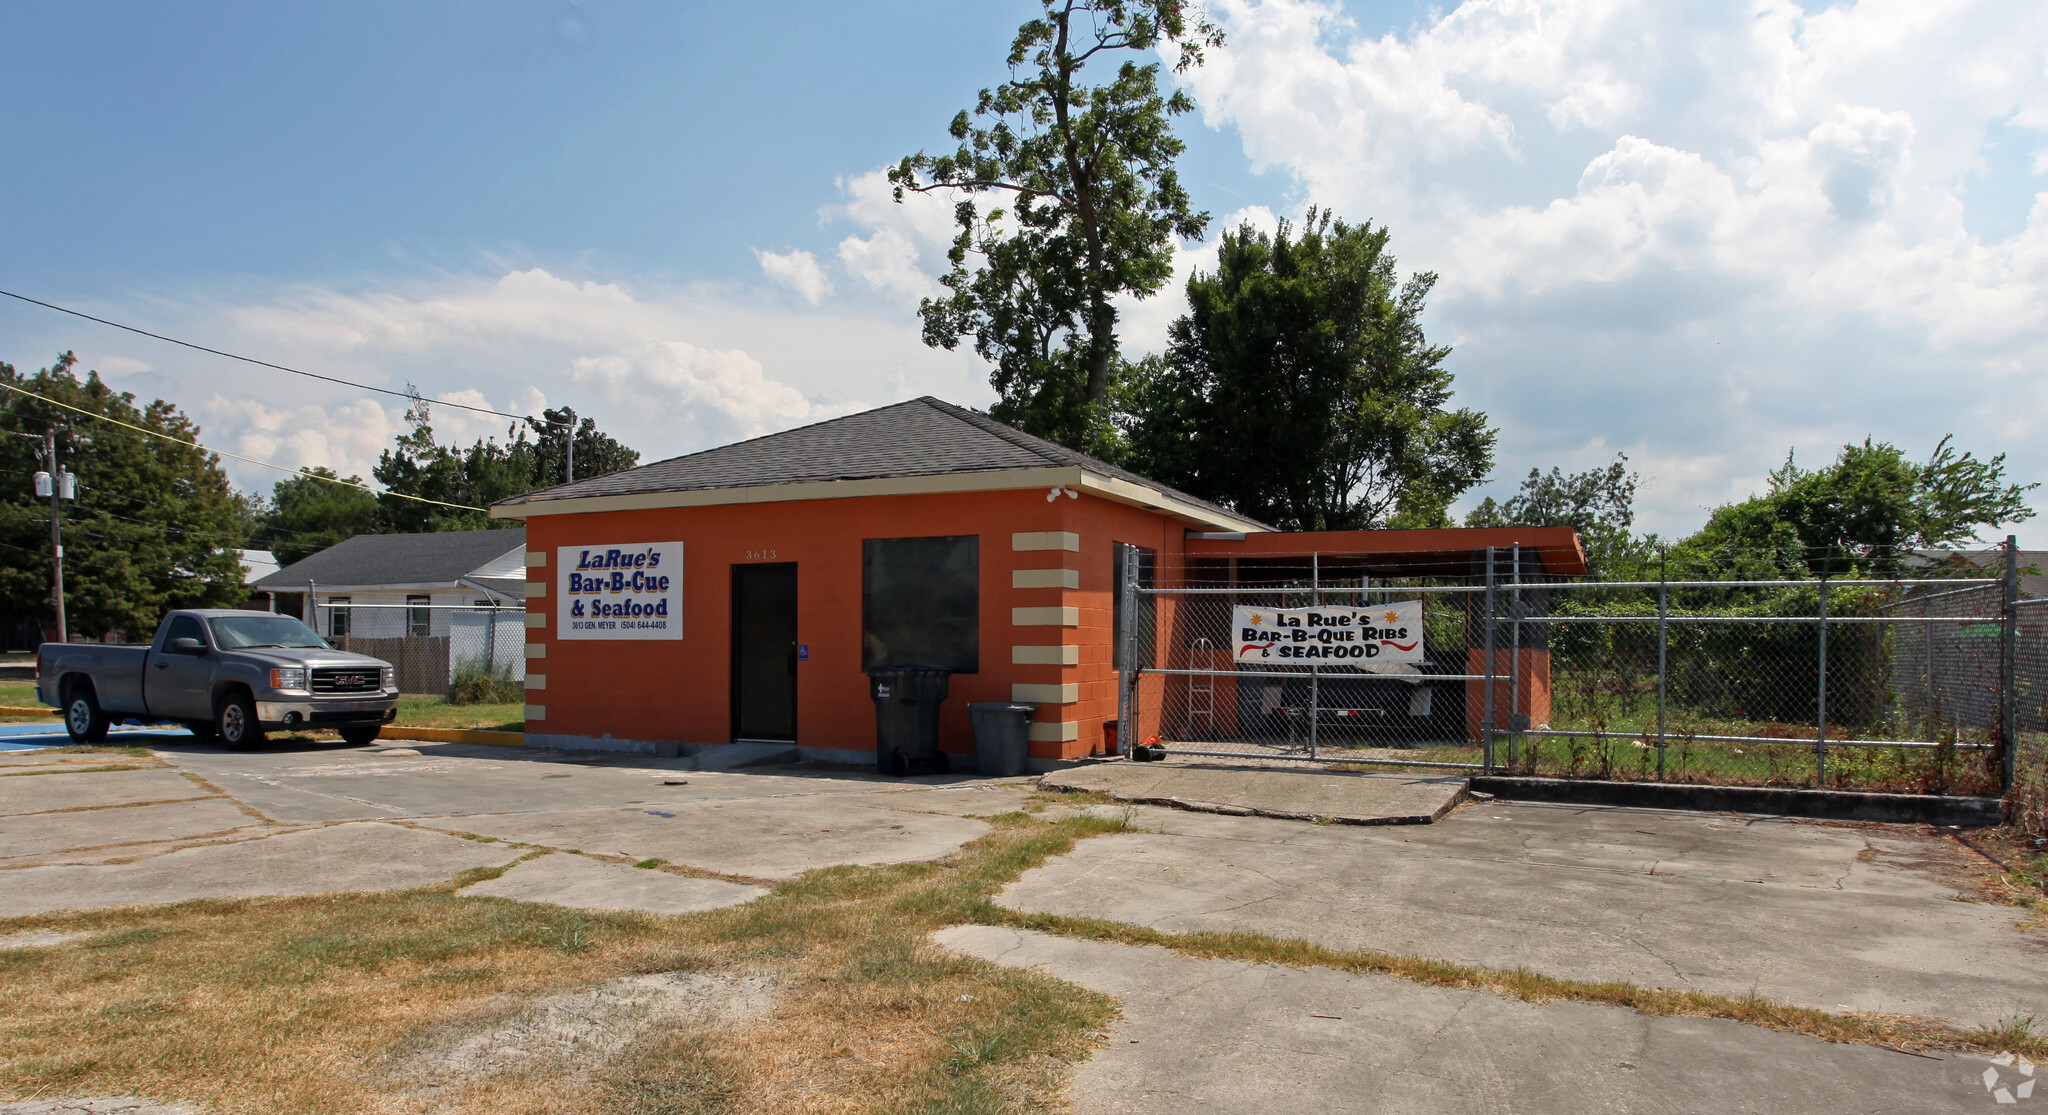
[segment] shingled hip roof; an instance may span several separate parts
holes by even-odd
[[[675,493],[712,493],[754,488],[804,486],[1068,469],[1102,479],[1106,490],[1153,493],[1159,506],[1220,529],[1267,531],[1270,527],[1149,479],[995,421],[989,416],[928,396],[586,480],[530,492],[494,504],[494,516],[512,518],[555,512],[549,504],[586,501],[614,505],[621,499]],[[815,498],[828,498],[834,493],[820,489]]]
[[[525,548],[524,529],[497,530],[354,536],[311,555],[253,583],[251,587],[265,591],[304,591],[308,585],[366,587],[389,585],[455,584],[510,552]]]

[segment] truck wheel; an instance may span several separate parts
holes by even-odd
[[[352,746],[364,746],[378,740],[381,730],[381,725],[353,725],[340,728],[339,733],[343,741]]]
[[[68,737],[75,743],[90,744],[105,741],[111,721],[97,702],[95,691],[89,683],[79,682],[71,686],[65,704],[65,725]]]
[[[221,742],[230,750],[241,750],[260,744],[264,737],[253,701],[247,693],[230,693],[223,698],[218,709],[215,724]]]

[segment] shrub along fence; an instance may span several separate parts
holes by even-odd
[[[523,701],[525,666],[525,612],[523,608],[459,605],[315,603],[316,629],[337,649],[374,656],[393,664],[401,693],[445,697],[457,704]]]
[[[1744,580],[1672,578],[1656,567],[1637,579],[1575,580],[1537,575],[1522,554],[1500,550],[1468,577],[1378,581],[1336,560],[1312,557],[1289,583],[1147,583],[1128,567],[1121,601],[1122,737],[1179,754],[1411,767],[1434,766],[1536,776],[1853,789],[1973,796],[2013,793],[2015,808],[2038,810],[2048,751],[2048,601],[2018,600],[2016,553],[2009,541],[1997,576],[1905,578],[1785,576]],[[1325,658],[1246,660],[1232,619],[1252,616],[1245,609],[1380,608],[1389,623],[1404,603],[1417,610],[1426,647],[1402,663]]]

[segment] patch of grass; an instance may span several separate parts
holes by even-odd
[[[46,714],[54,714],[56,710],[43,706],[37,696],[35,682],[31,680],[15,679],[0,680],[0,707],[41,709],[46,711],[31,716],[23,714],[0,714],[0,719],[15,720],[36,719]]]
[[[484,703],[455,704],[441,696],[402,695],[399,700],[397,720],[399,726],[450,728],[524,732],[524,704],[519,700]]]
[[[668,862],[660,858],[649,858],[634,862],[633,867],[640,869],[653,869],[661,867]]]
[[[507,1004],[628,974],[686,970],[770,976],[782,992],[773,1017],[724,1027],[659,1027],[580,1079],[494,1080],[446,1101],[448,1110],[538,1113],[1028,1111],[1055,1109],[1068,1065],[1086,1056],[1115,1012],[1110,999],[1038,973],[1008,970],[933,947],[928,934],[949,924],[991,917],[990,896],[1018,873],[1117,823],[1078,816],[1054,824],[1014,815],[959,853],[935,863],[824,869],[776,886],[768,896],[743,906],[672,919],[588,912],[451,893],[480,872],[412,892],[193,902],[144,910],[54,914],[0,922],[0,933],[35,928],[87,930],[96,936],[70,944],[0,955],[10,1006],[0,1017],[0,1092],[54,1095],[141,1092],[194,1101],[209,1110],[339,1113],[410,1109],[404,1081],[376,1074],[424,1036],[502,1016]]]

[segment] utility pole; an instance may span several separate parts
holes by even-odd
[[[52,426],[42,437],[42,455],[46,468],[34,474],[34,490],[37,497],[46,496],[50,499],[51,515],[51,536],[53,560],[52,595],[58,642],[68,642],[63,582],[63,548],[61,526],[61,500],[76,498],[76,476],[61,470],[57,462],[56,429]],[[34,439],[34,434],[15,435]]]
[[[575,440],[577,429],[577,419],[573,408],[563,408],[567,418],[568,431],[566,445],[566,470],[565,483],[573,483],[575,474],[574,470],[575,458]]]

